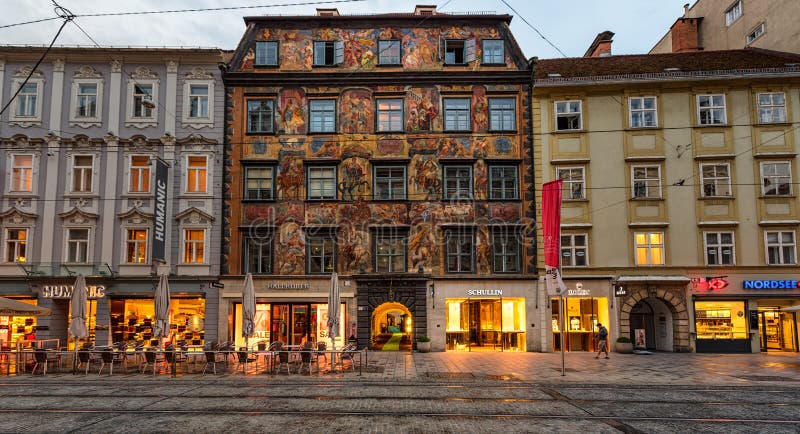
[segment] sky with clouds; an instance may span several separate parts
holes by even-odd
[[[98,44],[118,46],[178,46],[235,48],[244,30],[242,16],[263,15],[313,15],[317,7],[337,7],[342,14],[355,13],[362,14],[400,12],[413,12],[415,4],[436,4],[442,12],[488,12],[513,15],[511,28],[526,57],[552,58],[562,56],[535,32],[525,21],[540,31],[543,35],[568,56],[582,56],[599,31],[609,30],[616,33],[612,49],[614,54],[646,53],[666,32],[671,24],[683,13],[683,5],[690,0],[418,0],[371,0],[321,4],[308,0],[132,0],[122,2],[100,0],[59,0],[59,4],[78,16],[77,22]],[[17,26],[2,27],[16,23],[55,17],[51,0],[0,0],[4,10],[0,17],[0,44],[48,45],[61,25],[61,19]],[[79,17],[83,14],[175,10],[179,9],[229,7],[234,6],[265,6],[238,10],[205,12],[167,13],[147,15]],[[73,24],[67,24],[55,45],[93,45],[93,43]]]

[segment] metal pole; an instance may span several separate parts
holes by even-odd
[[[562,294],[559,298],[559,315],[560,327],[561,331],[560,336],[561,361],[562,363],[561,372],[561,376],[565,376],[565,336],[566,330],[565,325],[564,298]]]

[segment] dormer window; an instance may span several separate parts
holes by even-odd
[[[461,65],[466,64],[475,60],[476,42],[474,38],[466,40],[445,40],[445,45],[444,49],[445,53],[444,63],[448,65]]]
[[[255,66],[278,66],[278,41],[256,41],[255,60]]]
[[[314,43],[313,66],[332,66],[342,64],[344,59],[343,48],[343,41],[315,41]]]
[[[487,64],[505,64],[504,47],[504,40],[482,40],[482,63]]]

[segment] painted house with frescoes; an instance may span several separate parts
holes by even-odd
[[[241,345],[241,289],[245,273],[253,273],[257,299],[256,341],[280,341],[291,344],[327,340],[327,297],[332,271],[338,271],[342,305],[337,346],[351,340],[374,349],[411,349],[418,336],[429,335],[434,351],[526,351],[534,348],[535,335],[526,316],[534,316],[536,279],[531,113],[529,64],[508,28],[512,16],[489,13],[442,13],[433,6],[419,6],[411,13],[340,15],[336,9],[317,9],[316,15],[245,17],[246,30],[223,75],[227,91],[222,272],[224,288],[220,292],[220,325],[229,324],[228,337]]]

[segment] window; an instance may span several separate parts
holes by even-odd
[[[205,231],[204,229],[184,229],[184,249],[183,262],[189,264],[199,264],[204,263]]]
[[[467,40],[445,40],[444,47],[445,54],[444,63],[448,65],[462,65],[474,61],[475,59],[476,40],[474,38]]]
[[[336,107],[335,100],[311,100],[309,103],[309,132],[316,133],[327,133],[336,132]]]
[[[795,231],[765,231],[767,255],[767,263],[770,265],[793,265],[797,264],[796,255]]]
[[[470,131],[470,98],[447,98],[443,100],[444,118],[444,129],[448,131]]]
[[[735,265],[734,246],[734,236],[733,232],[704,232],[706,259],[706,265]]]
[[[78,192],[83,193],[92,192],[93,156],[87,155],[73,155],[73,169],[72,192]]]
[[[32,186],[33,164],[34,156],[31,154],[16,154],[11,156],[12,167],[11,172],[11,179],[10,192],[32,192]]]
[[[726,26],[729,26],[741,17],[742,13],[742,5],[741,0],[737,0],[730,8],[725,11]]]
[[[252,200],[272,200],[274,197],[274,169],[271,167],[245,167],[245,199]]]
[[[255,59],[254,66],[278,66],[278,41],[256,41]]]
[[[96,83],[80,83],[78,85],[76,107],[76,118],[97,118],[97,108],[98,86]]]
[[[556,131],[582,130],[582,117],[581,113],[582,109],[582,102],[573,100],[574,101],[559,101],[555,102],[556,112]]]
[[[310,200],[335,200],[337,196],[336,191],[336,166],[311,166],[307,168],[308,186],[308,191],[307,198]]]
[[[262,236],[249,236],[244,238],[245,244],[244,273],[263,274],[272,274],[272,237],[269,233]]]
[[[207,156],[187,156],[186,178],[187,182],[186,192],[191,193],[203,193],[207,192]]]
[[[344,54],[343,43],[342,41],[315,41],[313,44],[313,66],[331,66],[343,63]]]
[[[746,44],[750,44],[754,41],[759,37],[764,34],[765,30],[765,24],[762,22],[751,31],[746,37]]]
[[[89,229],[67,229],[67,263],[86,263],[88,260],[89,238]]]
[[[135,83],[133,86],[133,117],[140,118],[149,118],[153,117],[153,110],[155,107],[153,100],[153,84],[143,84]]]
[[[374,169],[374,200],[404,200],[406,197],[406,168],[403,166],[376,166]]]
[[[472,166],[444,166],[444,183],[445,187],[444,196],[445,199],[472,199]]]
[[[632,166],[631,170],[632,172],[633,198],[661,198],[661,189],[660,166]]]
[[[520,241],[517,234],[512,233],[494,232],[492,241],[493,267],[493,273],[515,273],[520,271],[520,260],[521,254]]]
[[[452,273],[468,273],[473,272],[474,268],[473,258],[474,246],[473,236],[472,232],[454,231],[448,231],[446,235],[446,271]]]
[[[568,234],[561,236],[561,265],[564,267],[582,267],[588,265],[588,236],[585,234]]]
[[[731,181],[729,171],[729,164],[725,163],[719,163],[715,164],[700,164],[700,168],[702,188],[702,197],[727,197],[731,196]]]
[[[787,196],[792,194],[791,181],[791,167],[790,162],[761,162],[761,169],[762,191],[763,196]]]
[[[126,243],[125,262],[131,264],[142,264],[147,263],[148,231],[147,229],[126,229]]]
[[[726,121],[725,96],[721,94],[717,94],[713,95],[697,95],[698,111],[699,125],[724,125]]]
[[[209,118],[209,86],[204,84],[189,84],[189,117],[194,118]]]
[[[375,240],[375,270],[379,273],[398,273],[407,271],[406,262],[406,238],[395,234],[389,235],[377,233]]]
[[[146,155],[132,155],[130,158],[130,169],[129,192],[134,193],[150,193],[150,157]]]
[[[379,65],[399,65],[401,62],[401,56],[400,52],[401,48],[401,44],[399,40],[382,40],[378,42],[378,49]]]
[[[376,103],[377,105],[377,125],[376,130],[379,132],[402,132],[403,128],[403,99],[378,99]]]
[[[26,83],[21,89],[16,98],[17,103],[16,110],[16,117],[37,117],[38,113],[37,107],[38,91],[38,83]]]
[[[630,128],[640,128],[657,127],[657,99],[653,96],[647,97],[633,97],[629,98]]]
[[[787,121],[785,95],[783,92],[774,92],[772,93],[758,93],[758,101],[759,119],[760,123],[782,123]]]
[[[6,247],[5,260],[10,263],[15,262],[19,263],[26,262],[27,258],[27,244],[29,240],[28,233],[28,229],[10,228],[6,230]]]
[[[330,236],[308,236],[308,268],[309,274],[332,273],[335,268],[335,244],[334,239]]]
[[[585,191],[585,182],[584,167],[557,167],[557,178],[563,180],[562,189],[562,196],[564,200],[581,200],[586,198]]]
[[[248,100],[247,103],[248,110],[247,125],[247,133],[272,133],[273,131],[274,119],[273,100],[267,99],[258,99],[256,100]]]
[[[636,265],[665,265],[664,236],[663,232],[638,232],[634,234],[635,240],[635,245]]]
[[[518,199],[518,175],[517,166],[503,165],[501,166],[490,166],[489,173],[489,199]]]
[[[504,47],[504,40],[482,40],[482,63],[487,64],[505,64]]]
[[[515,102],[515,98],[489,98],[489,115],[490,119],[489,129],[493,131],[516,131]]]

